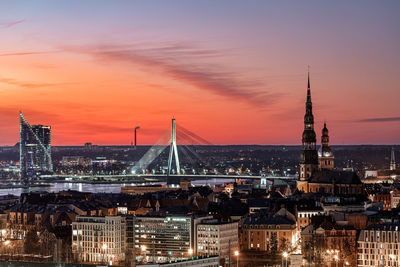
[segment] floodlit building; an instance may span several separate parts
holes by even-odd
[[[197,256],[218,255],[223,262],[228,263],[230,254],[232,259],[234,258],[233,255],[234,251],[239,250],[238,236],[238,222],[234,222],[228,223],[219,222],[215,219],[204,219],[196,225],[196,241],[195,252]]]
[[[169,261],[164,263],[154,264],[137,265],[137,267],[219,267],[219,257],[217,256],[204,256],[200,257],[194,257],[186,260],[176,261]]]
[[[76,221],[72,223],[72,251],[78,262],[91,263],[119,263],[125,260],[125,252],[126,228],[125,218],[120,216],[77,216]]]
[[[51,172],[53,171],[51,153],[51,127],[42,125],[33,125],[31,126],[25,118],[21,112],[20,115],[20,176],[22,180],[24,180],[36,177],[38,174]]]
[[[195,221],[192,216],[178,216],[168,215],[164,217],[135,217],[133,223],[134,223],[135,247],[136,258],[138,262],[153,262],[158,263],[185,259],[193,256]]]
[[[400,254],[400,224],[377,224],[375,225],[371,225],[361,231],[358,241],[358,257],[357,264],[359,267],[386,266],[399,266]]]
[[[258,251],[283,250],[295,247],[298,243],[299,235],[296,217],[285,209],[283,208],[273,215],[267,212],[250,215],[244,219],[240,231],[240,249],[246,251]]]

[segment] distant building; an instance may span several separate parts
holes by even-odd
[[[390,170],[396,170],[396,166],[395,157],[393,146],[391,152]]]
[[[189,188],[190,182],[189,182],[185,180],[181,180],[179,185],[175,186],[175,185],[171,186],[161,185],[157,185],[137,186],[125,186],[121,187],[121,193],[126,194],[143,195],[148,193],[152,193],[162,191],[174,191],[182,189],[187,191]]]
[[[90,142],[86,142],[84,145],[85,148],[89,150],[93,148],[93,144]]]
[[[75,257],[78,262],[87,263],[109,263],[110,261],[114,263],[120,263],[125,260],[126,238],[126,228],[125,218],[118,216],[77,216],[76,221],[72,223],[72,251]]]
[[[61,161],[61,165],[64,166],[89,166],[91,162],[90,159],[87,158],[82,156],[63,156]]]
[[[51,126],[35,125],[29,125],[28,121],[24,117],[22,113],[20,113],[20,176],[22,180],[33,178],[42,173],[48,173],[53,171],[51,153]]]
[[[363,230],[362,230],[358,239],[358,255],[357,266],[362,267],[389,266],[399,266],[400,262],[400,224],[376,224],[369,226]]]
[[[239,244],[238,240],[239,236],[238,231],[238,222],[224,223],[219,221],[215,219],[204,219],[197,224],[196,231],[196,244],[197,242],[195,253],[197,256],[218,255],[223,262],[221,262],[222,264],[229,265],[229,255],[233,259],[234,255],[234,251],[239,250]]]

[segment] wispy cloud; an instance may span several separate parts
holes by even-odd
[[[0,77],[0,83],[4,83],[7,84],[31,89],[36,88],[49,87],[53,86],[60,85],[60,83],[43,83],[31,82],[21,81],[16,79],[10,78]]]
[[[2,57],[9,56],[17,56],[34,55],[40,54],[53,53],[49,51],[47,52],[22,52],[6,53],[0,53],[1,58]]]
[[[0,27],[5,28],[9,28],[13,26],[24,22],[26,20],[24,19],[22,20],[12,21],[4,22],[0,22]]]
[[[391,122],[400,121],[400,117],[381,117],[379,118],[371,118],[356,120],[356,122],[368,123],[369,122]]]
[[[222,51],[201,49],[193,45],[177,43],[179,44],[166,44],[155,47],[147,48],[143,48],[132,45],[127,46],[121,45],[108,45],[94,46],[64,47],[65,51],[88,54],[99,60],[107,62],[118,61],[137,65],[147,68],[147,71],[152,72],[157,71],[166,75],[171,78],[179,81],[213,93],[217,95],[233,98],[241,102],[245,102],[253,104],[264,104],[274,102],[281,95],[268,91],[265,81],[254,79],[250,79],[239,73],[234,71],[228,71],[229,67],[216,64],[209,63],[210,59],[223,56]]]

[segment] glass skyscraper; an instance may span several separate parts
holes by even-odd
[[[51,155],[51,127],[42,125],[30,125],[23,115],[24,114],[20,113],[20,176],[21,180],[28,180],[36,177],[42,173],[50,173],[53,171]]]

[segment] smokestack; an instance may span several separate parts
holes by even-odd
[[[138,126],[137,125],[134,129],[134,148],[136,148],[137,142],[137,130],[141,128]]]

